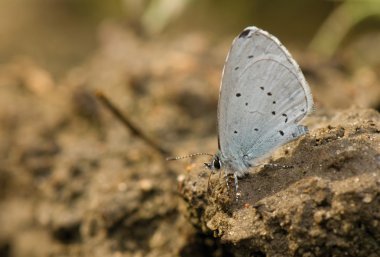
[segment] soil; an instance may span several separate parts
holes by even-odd
[[[316,101],[316,112],[306,121],[311,133],[277,150],[267,162],[292,165],[290,169],[257,168],[239,182],[242,197],[236,202],[233,191],[227,191],[225,180],[213,174],[208,184],[209,172],[202,167],[203,159],[167,162],[163,156],[129,131],[96,99],[95,92],[100,90],[111,99],[133,122],[174,155],[216,151],[216,109],[222,65],[231,41],[214,44],[205,34],[189,33],[180,37],[157,41],[144,40],[114,23],[105,23],[99,30],[99,50],[84,63],[69,70],[63,79],[58,80],[26,56],[0,66],[0,210],[0,256],[250,256],[375,256],[380,250],[379,206],[380,138],[380,118],[377,110],[380,105],[380,88],[377,73],[370,68],[352,71],[345,70],[344,62],[324,63],[306,54],[296,54],[310,84]]]
[[[205,233],[211,233],[225,244],[229,244],[234,256],[379,256],[380,250],[380,188],[380,116],[378,112],[366,109],[362,110],[351,109],[335,114],[325,122],[318,117],[311,118],[310,124],[318,124],[321,128],[311,130],[309,134],[277,151],[269,162],[276,165],[260,167],[239,182],[240,197],[236,200],[232,187],[233,179],[229,181],[230,189],[226,188],[226,182],[216,174],[210,177],[206,171],[196,170],[190,173],[183,183],[182,194],[187,204],[186,213],[191,221]]]

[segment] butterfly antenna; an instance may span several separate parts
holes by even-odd
[[[187,158],[191,158],[192,157],[204,155],[213,156],[213,154],[205,153],[195,153],[193,154],[188,155],[184,156],[171,157],[167,157],[166,159],[167,161],[178,160]]]

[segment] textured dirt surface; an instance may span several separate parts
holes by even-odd
[[[287,169],[260,167],[239,182],[240,199],[236,202],[233,189],[227,190],[225,181],[216,174],[210,178],[205,171],[193,170],[183,182],[182,194],[187,204],[186,212],[192,222],[204,231],[222,239],[223,243],[230,244],[235,256],[378,256],[380,251],[380,115],[376,111],[365,109],[361,110],[352,109],[337,113],[330,117],[323,116],[310,118],[311,133],[275,152],[271,163],[294,166]]]
[[[93,92],[100,90],[110,97],[124,113],[148,134],[176,155],[216,151],[216,111],[219,83],[223,62],[231,40],[214,44],[203,34],[189,33],[166,40],[151,41],[140,38],[117,25],[104,23],[98,32],[99,50],[84,63],[69,70],[64,78],[58,81],[48,72],[26,57],[18,58],[0,66],[0,256],[234,256],[252,254],[256,256],[281,256],[294,253],[307,256],[330,254],[345,256],[345,252],[360,255],[379,248],[377,175],[379,171],[379,113],[375,110],[353,108],[342,111],[333,111],[337,107],[347,108],[353,104],[361,107],[377,109],[380,104],[380,88],[376,73],[370,68],[349,72],[334,64],[322,64],[304,55],[297,56],[312,87],[318,111],[308,120],[312,133],[274,153],[271,162],[294,165],[294,169],[278,170],[258,169],[239,183],[243,194],[238,204],[226,192],[224,180],[213,174],[208,193],[208,173],[202,169],[203,158],[192,162],[166,162],[164,158],[127,130],[97,101]]]
[[[111,26],[101,30],[100,41],[105,40],[97,56],[81,67],[73,69],[62,81],[55,83],[50,74],[27,59],[19,59],[1,67],[0,84],[1,153],[0,188],[0,256],[171,256],[175,255],[190,256],[194,251],[205,255],[219,249],[215,242],[206,240],[203,235],[199,235],[178,211],[177,175],[181,172],[167,166],[165,159],[136,138],[100,105],[93,92],[101,89],[123,110],[145,127],[145,131],[162,139],[189,134],[191,130],[182,124],[191,120],[191,115],[181,115],[182,123],[177,125],[178,115],[187,103],[177,103],[178,91],[166,92],[167,82],[173,85],[173,80],[184,81],[185,74],[167,79],[165,75],[187,67],[171,66],[175,58],[187,60],[197,70],[194,54],[176,50],[166,53],[169,60],[163,61],[159,54],[160,48],[155,49],[152,44],[139,50],[140,43],[131,35]],[[156,55],[156,63],[147,62]],[[157,89],[156,83],[164,85]],[[108,66],[116,67],[110,70]]]

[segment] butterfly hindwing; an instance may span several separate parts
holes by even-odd
[[[275,148],[288,142],[305,133],[306,129],[298,124],[312,109],[313,102],[309,87],[298,66],[289,53],[275,37],[255,27],[247,27],[234,41],[226,61],[224,69],[218,107],[218,123],[220,151],[225,161],[244,158],[252,163]]]

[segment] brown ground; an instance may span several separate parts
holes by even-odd
[[[344,65],[320,63],[312,57],[298,56],[315,96],[317,112],[307,121],[311,129],[310,134],[280,149],[272,157],[271,162],[294,165],[293,169],[278,170],[260,169],[240,181],[242,196],[238,203],[226,192],[224,180],[214,175],[207,193],[208,174],[201,168],[202,158],[185,168],[188,161],[170,163],[129,132],[99,104],[93,94],[94,90],[102,90],[136,123],[163,145],[177,155],[195,152],[216,152],[216,108],[221,68],[230,41],[212,45],[204,35],[189,34],[162,42],[142,41],[114,24],[104,24],[99,33],[100,47],[96,54],[81,66],[71,69],[62,81],[54,82],[51,75],[27,58],[20,58],[0,67],[0,164],[0,256],[234,256],[287,256],[294,254],[301,256],[376,256],[380,248],[379,207],[380,137],[380,119],[377,110],[354,108],[342,111],[333,111],[337,108],[346,108],[352,105],[376,108],[380,107],[380,88],[376,73],[367,67],[353,72],[344,69]]]
[[[212,232],[216,237],[221,237],[222,241],[231,245],[231,251],[237,256],[379,256],[380,249],[380,115],[376,111],[350,109],[335,115],[330,119],[322,122],[321,117],[314,117],[311,123],[316,124],[322,128],[312,129],[310,134],[280,150],[271,162],[282,165],[293,165],[294,168],[286,169],[260,168],[239,182],[241,197],[237,202],[231,189],[228,195],[223,178],[219,179],[218,175],[214,175],[209,184],[209,192],[207,192],[208,176],[204,171],[190,173],[183,186],[182,193],[188,205],[186,212],[192,221],[206,233]]]

